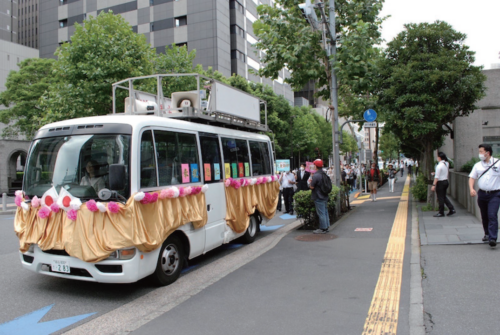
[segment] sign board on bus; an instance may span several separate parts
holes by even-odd
[[[286,159],[282,160],[276,160],[276,170],[279,172],[286,172],[290,171],[290,161],[289,159]]]

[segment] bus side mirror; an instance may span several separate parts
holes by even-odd
[[[120,191],[124,189],[125,188],[126,176],[126,170],[125,165],[121,164],[111,164],[109,167],[109,185],[111,190],[116,191]]]

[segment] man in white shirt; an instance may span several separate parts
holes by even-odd
[[[290,171],[286,172],[288,173],[283,174],[282,179],[283,194],[284,198],[285,206],[286,213],[293,214],[293,196],[294,192],[293,187],[296,183],[295,175]]]
[[[436,191],[437,196],[439,204],[439,211],[434,217],[444,217],[444,206],[446,203],[446,206],[449,210],[448,217],[456,213],[454,207],[446,196],[446,192],[449,185],[448,178],[449,168],[449,164],[447,160],[447,156],[443,152],[439,152],[437,158],[438,163],[435,174],[433,184],[431,191]]]
[[[485,242],[489,241],[491,248],[496,246],[498,230],[498,212],[500,205],[500,165],[499,160],[492,157],[492,147],[488,144],[479,144],[479,157],[481,161],[475,164],[469,176],[469,180],[470,196],[478,196],[478,205],[480,209],[483,228],[485,235],[482,240]],[[479,190],[477,193],[474,189],[474,184],[477,179]]]

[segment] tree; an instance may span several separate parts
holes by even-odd
[[[424,155],[423,173],[429,178],[434,164],[433,151],[441,145],[443,138],[449,131],[442,126],[459,117],[466,116],[475,109],[474,103],[484,96],[485,87],[484,85],[485,77],[481,72],[481,68],[472,65],[474,61],[474,52],[464,45],[465,35],[456,31],[448,23],[437,21],[435,23],[407,24],[404,30],[388,44],[384,60],[379,64],[380,74],[378,81],[378,107],[386,122],[385,126],[399,138],[404,147],[413,147]]]
[[[389,159],[391,161],[394,159],[398,159],[399,141],[396,136],[392,133],[388,131],[383,131],[381,138],[380,136],[380,141],[379,150],[383,152],[381,156],[385,159]]]
[[[55,60],[51,59],[37,59],[33,58],[23,60],[19,65],[19,71],[11,71],[8,76],[5,85],[7,89],[0,94],[0,103],[6,106],[7,109],[0,111],[0,122],[10,125],[3,130],[2,137],[12,138],[23,134],[28,139],[32,138],[40,126],[40,121],[43,115],[43,111],[40,106],[39,101],[40,97],[45,94],[51,84],[56,83],[56,78],[52,73]]]
[[[276,79],[280,70],[286,67],[290,71],[292,77],[284,79],[295,90],[299,90],[310,81],[315,81],[319,88],[318,95],[328,101],[330,97],[331,62],[321,42],[323,38],[321,32],[312,30],[304,18],[298,5],[302,0],[276,0],[274,5],[258,5],[259,19],[253,23],[254,32],[260,41],[255,45],[258,49],[266,51],[262,61],[266,65],[258,71],[259,75]],[[371,100],[372,79],[376,72],[376,61],[380,53],[375,46],[380,43],[380,26],[383,20],[378,16],[384,1],[372,0],[337,0],[336,5],[336,31],[342,37],[337,44],[336,74],[338,79],[340,99],[339,108],[348,114],[359,113],[363,110],[367,102]],[[324,12],[328,12],[327,4]]]
[[[56,54],[59,58],[54,67],[54,75],[62,79],[50,87],[50,92],[43,99],[43,105],[47,112],[45,122],[51,122],[70,118],[109,114],[112,110],[112,83],[131,77],[149,75],[153,73],[156,55],[154,51],[147,42],[145,36],[141,34],[134,33],[124,18],[111,12],[102,12],[95,18],[91,16],[83,22],[83,25],[75,24],[75,31],[71,39],[71,43],[66,43],[57,49]],[[125,96],[125,91],[118,93],[124,96],[116,101],[122,101]]]
[[[340,151],[344,154],[356,152],[358,152],[357,140],[356,139],[354,135],[345,130],[342,131],[343,142],[340,146]]]

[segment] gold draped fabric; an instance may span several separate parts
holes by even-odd
[[[268,183],[243,187],[236,189],[233,187],[226,187],[226,221],[233,231],[237,233],[243,232],[248,228],[250,215],[254,214],[256,209],[265,217],[269,219],[273,218],[275,214],[278,202],[279,190],[279,182],[271,182]]]
[[[37,244],[43,250],[65,250],[69,255],[87,262],[96,262],[106,259],[113,251],[123,248],[136,247],[143,252],[149,252],[159,247],[168,236],[179,227],[187,223],[192,222],[195,229],[203,227],[207,222],[207,215],[205,194],[201,193],[196,195],[170,199],[159,199],[156,203],[144,204],[134,201],[132,196],[125,205],[119,204],[121,210],[117,213],[90,212],[84,204],[78,212],[76,222],[68,219],[66,213],[62,210],[57,213],[51,213],[50,218],[42,219],[37,216],[38,209],[32,208],[28,211],[18,208],[14,225],[15,231],[20,241],[20,249],[23,253],[28,250],[30,244]]]

